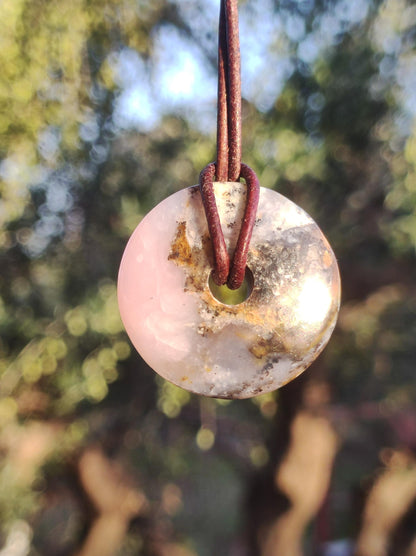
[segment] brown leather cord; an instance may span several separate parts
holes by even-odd
[[[215,163],[210,163],[201,171],[199,185],[203,203],[207,219],[208,227],[212,243],[214,258],[214,265],[213,280],[218,285],[222,285],[226,283],[228,277],[230,262],[222,230],[214,193],[213,182],[215,177],[216,169]]]
[[[259,181],[254,171],[247,165],[241,163],[241,170],[240,175],[246,180],[247,194],[246,205],[243,220],[241,226],[237,243],[234,254],[233,260],[227,282],[229,288],[233,290],[239,288],[242,284],[245,276],[248,252],[253,229],[255,224],[260,191]]]
[[[242,164],[240,174],[246,181],[247,191],[247,197],[245,210],[230,271],[229,257],[222,229],[214,193],[213,183],[216,171],[216,163],[209,163],[200,174],[199,185],[213,248],[214,262],[213,280],[218,285],[227,284],[230,289],[238,289],[244,281],[249,247],[253,229],[255,224],[260,190],[258,179],[255,173],[249,166]]]
[[[227,117],[228,113],[227,106],[227,39],[225,13],[225,5],[224,0],[222,0],[220,11],[219,34],[218,63],[218,90],[217,113],[217,150],[216,173],[216,180],[223,182],[228,181],[228,124]]]
[[[209,164],[200,174],[200,188],[214,253],[214,266],[213,279],[218,286],[227,283],[230,289],[237,289],[243,284],[250,241],[255,222],[259,196],[259,182],[253,170],[241,162],[241,87],[239,33],[238,28],[238,0],[222,0],[220,10],[218,64],[218,105],[217,128],[217,162]],[[234,182],[239,180],[241,175],[247,183],[247,203],[231,267],[218,213],[213,186],[214,179],[221,182],[229,181]]]
[[[223,178],[227,175],[228,181],[237,181],[240,173],[241,157],[241,84],[240,53],[238,19],[238,5],[237,0],[222,0],[220,11],[218,69],[218,104],[217,133],[217,173],[216,180],[221,181],[227,181]]]

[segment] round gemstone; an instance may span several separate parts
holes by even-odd
[[[179,386],[202,395],[225,398],[246,398],[276,389],[293,379],[307,368],[327,344],[336,322],[340,300],[340,279],[336,259],[324,235],[309,215],[295,204],[273,190],[261,188],[259,205],[247,262],[246,287],[240,301],[232,292],[218,292],[210,279],[213,266],[213,254],[204,211],[198,187],[194,186],[176,193],[161,202],[141,221],[129,240],[121,262],[118,283],[118,294],[120,313],[127,332],[140,355],[161,376]],[[225,239],[231,256],[237,240],[246,200],[246,187],[240,183],[214,183],[214,190]]]

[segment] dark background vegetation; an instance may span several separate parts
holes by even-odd
[[[262,185],[286,194],[314,217],[329,239],[338,258],[343,282],[343,300],[338,326],[326,350],[303,376],[279,391],[250,400],[229,402],[195,397],[159,379],[134,352],[119,319],[116,298],[117,269],[126,241],[144,214],[167,195],[197,182],[199,171],[215,157],[215,77],[218,3],[211,0],[2,0],[0,7],[0,500],[0,550],[1,556],[130,555],[206,556],[211,555],[269,556],[322,555],[400,556],[416,554],[416,414],[415,410],[416,314],[415,256],[416,236],[416,4],[410,0],[248,0],[240,2],[243,79],[243,161],[255,169]]]

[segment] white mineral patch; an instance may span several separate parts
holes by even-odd
[[[261,188],[259,207],[248,259],[254,282],[252,293],[247,300],[237,305],[225,305],[214,298],[207,283],[212,269],[212,249],[198,187],[193,187],[178,192],[163,201],[144,218],[132,235],[124,253],[119,273],[118,294],[121,317],[133,344],[148,364],[163,377],[180,386],[199,394],[229,398],[245,398],[278,388],[302,372],[320,353],[328,341],[336,322],[340,296],[340,280],[335,257],[324,236],[312,219],[298,206],[274,191]],[[214,183],[218,208],[228,249],[232,254],[238,235],[246,197],[245,185],[233,183]]]

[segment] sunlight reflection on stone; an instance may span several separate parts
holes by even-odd
[[[329,310],[331,304],[332,298],[331,294],[326,284],[320,279],[316,277],[312,277],[306,281],[300,293],[299,300],[298,314],[300,321],[306,322],[312,324],[321,322]]]

